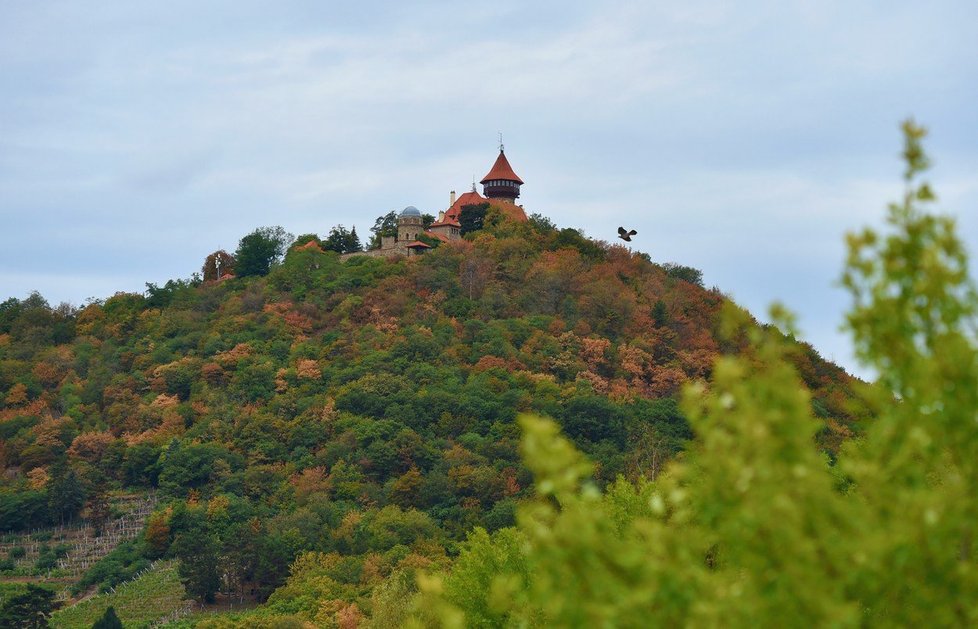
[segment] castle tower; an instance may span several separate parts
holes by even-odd
[[[418,235],[423,233],[423,225],[421,212],[413,206],[407,206],[400,214],[398,218],[398,242],[408,242],[417,240]]]
[[[480,182],[483,186],[483,195],[489,199],[506,199],[513,201],[520,196],[520,186],[524,183],[514,172],[505,155],[501,144],[499,155],[488,174]]]

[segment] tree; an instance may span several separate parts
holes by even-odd
[[[96,536],[101,536],[105,526],[110,520],[112,515],[110,505],[107,498],[107,491],[104,481],[93,487],[87,503],[88,511],[88,520],[92,525]]]
[[[490,206],[487,202],[480,204],[472,204],[462,206],[459,218],[461,229],[460,231],[462,235],[475,231],[483,229],[486,216]]]
[[[702,271],[695,268],[674,263],[666,263],[661,266],[669,277],[685,281],[701,287],[703,286]]]
[[[176,536],[172,548],[175,556],[181,560],[178,570],[181,581],[189,595],[203,602],[212,602],[221,584],[217,549],[218,541],[210,534],[182,533]]]
[[[280,226],[259,228],[242,238],[234,255],[236,272],[239,277],[267,275],[273,265],[279,262],[294,238]]]
[[[80,511],[84,505],[86,496],[84,488],[73,469],[64,464],[54,467],[52,480],[48,486],[48,496],[49,508],[52,515],[52,519],[58,521],[62,524],[73,519]]]
[[[234,274],[236,261],[235,257],[222,249],[214,252],[207,256],[202,267],[203,281],[211,281],[216,280],[226,274]]]
[[[113,606],[109,606],[101,617],[93,624],[92,629],[123,629],[123,625],[122,623],[116,614]]]
[[[342,253],[351,253],[363,250],[355,228],[349,231],[342,225],[337,225],[331,229],[330,233],[323,242],[323,249]]]
[[[7,598],[0,606],[0,629],[43,629],[48,627],[48,618],[55,607],[54,597],[55,593],[51,590],[28,583],[25,592]]]
[[[398,232],[398,214],[395,210],[388,213],[377,218],[373,227],[369,228],[372,234],[369,246],[372,249],[381,247],[381,237],[396,237]]]

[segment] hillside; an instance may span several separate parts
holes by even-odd
[[[0,491],[0,530],[28,529],[97,514],[109,490],[157,490],[161,502],[142,539],[119,550],[115,562],[178,557],[187,591],[196,598],[268,599],[267,613],[328,618],[369,612],[373,588],[402,569],[445,565],[474,526],[494,530],[514,524],[516,502],[531,495],[533,476],[519,456],[517,414],[530,412],[555,418],[564,433],[596,463],[592,477],[603,487],[620,475],[633,480],[656,475],[693,434],[675,399],[683,383],[697,378],[710,382],[715,358],[725,353],[752,360],[751,321],[734,334],[720,334],[720,312],[729,302],[719,290],[700,287],[698,270],[651,262],[647,255],[592,240],[535,216],[524,223],[488,216],[485,228],[413,258],[351,257],[307,247],[291,249],[267,275],[216,281],[174,281],[140,294],[122,294],[78,308],[51,308],[39,295],[0,304],[0,464],[5,470]],[[853,379],[805,345],[792,342],[789,355],[812,395],[812,410],[822,423],[817,443],[832,456],[865,415],[856,402]]]

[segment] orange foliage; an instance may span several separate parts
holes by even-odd
[[[169,523],[172,512],[172,507],[167,507],[162,511],[158,511],[150,515],[147,522],[144,534],[144,538],[147,544],[156,556],[160,556],[165,553],[169,545],[170,528]]]
[[[98,462],[105,455],[109,448],[117,439],[110,432],[91,432],[78,435],[73,441],[68,450],[68,456],[73,459],[85,461],[93,464]]]
[[[296,499],[301,502],[313,494],[327,492],[330,487],[324,467],[316,467],[312,468],[308,468],[299,473],[295,474],[289,479],[295,490]]]
[[[673,395],[677,393],[682,385],[687,379],[685,372],[680,369],[673,367],[664,366],[654,368],[652,378],[650,385],[650,392],[653,397],[665,397]]]
[[[49,417],[32,428],[35,438],[35,444],[41,446],[63,446],[62,435],[64,430],[67,426],[69,420],[65,418],[61,418],[57,419]]]
[[[210,362],[204,364],[201,368],[201,374],[204,380],[211,386],[222,386],[226,380],[226,374],[221,365],[215,362]]]
[[[481,372],[495,368],[506,369],[508,364],[507,360],[491,355],[485,355],[479,359],[479,360],[472,368],[474,372]]]
[[[608,380],[588,370],[577,372],[576,380],[583,380],[589,383],[594,392],[602,394],[606,394],[608,392],[609,386]]]
[[[296,371],[297,375],[300,379],[317,380],[322,376],[317,360],[304,359],[300,359],[297,364]]]
[[[36,363],[31,372],[39,382],[46,387],[51,387],[56,385],[60,382],[64,375],[65,371],[58,366],[45,361]]]
[[[50,479],[50,475],[44,467],[35,467],[27,473],[28,483],[31,489],[36,490],[42,489],[46,486]]]
[[[28,399],[28,393],[26,385],[22,383],[16,383],[9,389],[5,398],[5,404],[8,406],[21,406],[27,403]]]
[[[239,361],[252,355],[253,351],[248,343],[240,343],[230,350],[216,354],[213,359],[225,368],[236,366]]]
[[[151,407],[164,408],[170,408],[179,405],[179,400],[178,396],[164,393],[159,393],[150,404]]]
[[[19,416],[31,416],[38,417],[48,413],[48,405],[46,400],[42,399],[32,401],[22,408],[11,408],[0,411],[0,421],[4,421]]]
[[[594,371],[607,365],[606,355],[611,345],[611,341],[605,338],[581,338],[581,357],[590,370]]]

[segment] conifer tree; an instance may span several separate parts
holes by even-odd
[[[109,606],[101,617],[93,624],[92,629],[123,629],[123,624],[116,614],[114,607]]]

